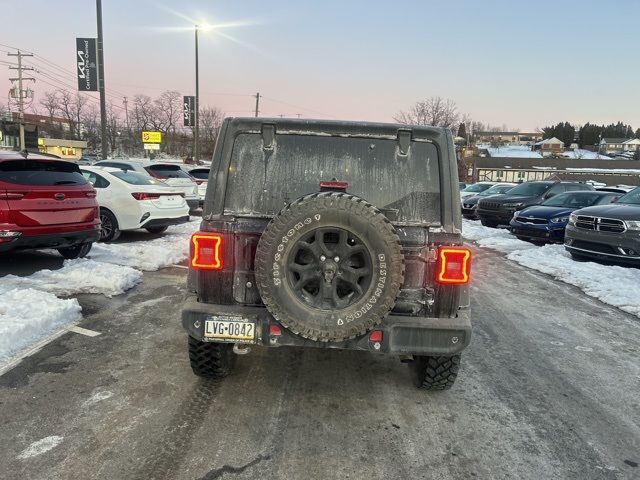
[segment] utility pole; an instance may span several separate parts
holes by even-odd
[[[125,110],[125,118],[126,122],[127,130],[130,131],[129,119],[128,110],[128,100],[126,96],[124,96],[123,101],[124,106]]]
[[[194,117],[195,126],[194,131],[194,140],[193,159],[196,165],[198,164],[199,156],[199,64],[198,41],[198,34],[199,26],[195,24],[195,94]]]
[[[98,65],[98,79],[100,99],[101,125],[101,155],[102,159],[106,159],[108,150],[107,127],[106,98],[105,92],[103,42],[102,17],[102,11],[101,0],[96,0],[97,24],[97,43]]]
[[[258,117],[259,115],[259,108],[260,94],[258,91],[255,96],[256,100],[255,109],[255,117]]]
[[[23,81],[31,81],[35,82],[35,79],[30,77],[25,78],[22,74],[23,70],[35,70],[30,67],[22,67],[22,57],[29,56],[33,56],[33,54],[26,54],[19,51],[16,54],[8,53],[8,56],[13,56],[17,57],[18,67],[9,66],[10,69],[18,71],[18,78],[10,78],[9,80],[13,82],[18,81],[18,91],[17,95],[19,112],[19,125],[20,151],[26,151],[24,124],[24,106],[25,92],[23,88]]]

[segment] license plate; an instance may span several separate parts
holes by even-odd
[[[234,341],[253,342],[255,338],[255,323],[241,320],[228,317],[212,317],[212,319],[205,321],[204,338]]]

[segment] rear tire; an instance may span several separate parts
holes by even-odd
[[[189,336],[188,339],[188,348],[190,363],[194,374],[201,377],[210,379],[223,378],[229,375],[232,371],[235,364],[236,356],[233,352],[233,345],[224,343],[212,343],[200,341]]]
[[[451,388],[456,380],[460,364],[461,355],[457,354],[449,357],[439,356],[416,356],[412,366],[414,368],[416,387],[426,390],[447,390]]]
[[[92,243],[82,243],[84,244],[75,245],[71,247],[67,247],[58,249],[59,254],[63,256],[66,259],[72,259],[83,258],[88,254],[92,247]]]
[[[160,234],[165,232],[168,228],[168,226],[163,226],[161,227],[149,227],[145,228],[149,233],[156,234]]]
[[[114,241],[118,239],[121,233],[118,222],[114,214],[110,211],[101,207],[100,212],[101,228],[100,233],[100,237],[99,241],[104,242],[109,242]]]

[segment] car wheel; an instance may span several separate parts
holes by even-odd
[[[114,214],[107,209],[101,208],[100,211],[101,228],[100,233],[100,237],[99,241],[104,242],[109,242],[117,240],[119,237],[121,232],[116,218]]]
[[[188,350],[191,368],[194,374],[201,377],[213,379],[226,377],[231,373],[235,364],[236,356],[233,352],[233,344],[203,342],[188,336]]]
[[[58,252],[66,259],[70,259],[83,258],[88,254],[92,247],[92,243],[82,243],[84,244],[75,245],[71,247],[67,247],[58,249]]]
[[[294,201],[271,220],[258,243],[255,259],[257,286],[265,306],[278,321],[293,332],[307,339],[318,341],[343,341],[365,333],[380,323],[393,307],[404,278],[404,264],[399,238],[392,224],[377,208],[360,198],[342,193],[325,192],[310,195]]]
[[[145,228],[149,233],[156,234],[160,234],[165,232],[168,228],[168,226],[162,226],[160,227],[149,227]]]
[[[461,355],[457,354],[449,357],[441,356],[415,356],[415,360],[411,365],[414,370],[416,387],[427,390],[447,390],[451,388],[456,380],[460,364]]]

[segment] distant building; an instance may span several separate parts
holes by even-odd
[[[554,154],[559,154],[564,152],[564,142],[555,137],[554,137],[534,143],[533,149],[541,152],[543,156],[546,156]]]
[[[41,152],[56,155],[64,159],[74,159],[76,160],[81,158],[83,150],[87,148],[87,141],[70,140],[49,138],[38,138],[38,147]]]
[[[19,123],[8,119],[0,119],[0,149],[4,149],[19,150],[20,144]],[[29,124],[24,124],[25,136],[25,142],[27,150],[36,151],[38,147],[38,129],[37,125]]]
[[[630,139],[624,138],[602,138],[599,143],[599,152],[606,154],[613,154],[627,152],[637,152],[640,148],[640,139],[634,138]]]
[[[524,145],[530,145],[543,138],[543,134],[535,132],[508,132],[486,131],[480,131],[473,134],[476,140],[476,143],[483,144],[501,144]]]
[[[50,117],[50,116],[25,113],[24,118],[25,123],[36,125],[45,130],[52,127],[62,132],[71,132],[73,129],[73,123],[67,119],[59,117]],[[12,112],[13,121],[19,121],[19,114],[16,112]]]
[[[471,157],[465,160],[468,170],[468,181],[519,182],[554,179],[580,181],[593,181],[613,185],[623,184],[636,186],[640,185],[640,161],[634,160],[608,160],[592,159],[546,158],[542,159],[522,158]]]

